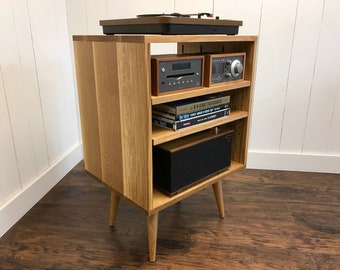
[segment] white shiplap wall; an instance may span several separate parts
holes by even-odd
[[[68,31],[65,2],[56,0],[1,0],[0,6],[0,150],[0,236],[11,226],[66,174],[82,157],[77,117],[76,96]]]
[[[248,163],[249,167],[274,169],[331,172],[340,173],[340,146],[339,98],[340,90],[339,86],[340,70],[339,52],[340,38],[339,31],[340,19],[338,15],[340,8],[339,0],[316,0],[310,1],[304,0],[278,1],[262,0],[260,20],[258,63],[255,92],[252,127]]]
[[[77,99],[71,35],[76,34],[102,34],[99,19],[134,17],[142,13],[164,13],[177,12],[186,13],[211,12],[223,19],[243,20],[244,24],[240,29],[240,35],[259,35],[258,59],[249,154],[247,167],[256,168],[340,172],[340,49],[340,16],[340,2],[336,0],[241,0],[237,1],[215,0],[202,1],[192,0],[155,1],[121,0],[1,0],[0,5],[0,198],[0,236],[12,225],[81,159]],[[159,53],[174,51],[177,46],[170,45],[153,47],[154,52]]]

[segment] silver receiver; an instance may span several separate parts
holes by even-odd
[[[244,66],[246,55],[245,53],[236,53],[234,54],[216,54],[206,55],[206,71],[208,71],[205,76],[205,86],[209,86],[218,83],[222,83],[239,80],[243,80],[244,78],[245,67]]]
[[[203,86],[203,79],[204,55],[192,55],[188,56],[172,55],[162,55],[160,56],[152,56],[151,61],[152,92],[153,95],[159,95],[164,94],[169,92],[178,91],[190,88],[197,88]]]

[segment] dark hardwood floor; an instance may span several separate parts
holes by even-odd
[[[0,269],[177,269],[340,269],[340,175],[311,173],[256,170],[244,170],[228,178],[223,184],[226,218],[220,220],[212,190],[207,189],[165,210],[160,212],[157,254],[157,262],[148,263],[148,252],[145,214],[124,200],[120,204],[114,228],[108,226],[108,212],[110,191],[95,181],[83,171],[83,165],[81,162],[12,228],[0,240]]]

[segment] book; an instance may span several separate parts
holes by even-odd
[[[152,122],[155,124],[175,131],[184,128],[202,123],[220,118],[227,116],[230,114],[230,108],[225,108],[227,109],[223,109],[205,114],[193,117],[182,121],[174,120],[169,119],[158,115],[152,115]]]
[[[155,105],[153,107],[155,110],[172,114],[177,116],[177,115],[189,113],[196,111],[202,110],[224,104],[230,103],[230,96],[227,96],[220,93],[216,93],[218,94],[213,94],[197,97],[181,100]]]
[[[223,104],[209,108],[204,109],[192,112],[177,115],[169,112],[160,111],[156,109],[153,109],[152,112],[153,114],[167,118],[172,120],[176,120],[181,121],[186,120],[193,117],[201,115],[220,110],[229,108],[229,103],[225,103],[227,104]]]

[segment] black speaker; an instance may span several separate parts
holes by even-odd
[[[233,130],[227,130],[216,132],[216,130],[212,129],[158,145],[153,147],[153,185],[160,190],[167,194],[172,195],[193,184],[221,171],[227,169],[231,163],[231,153]]]

